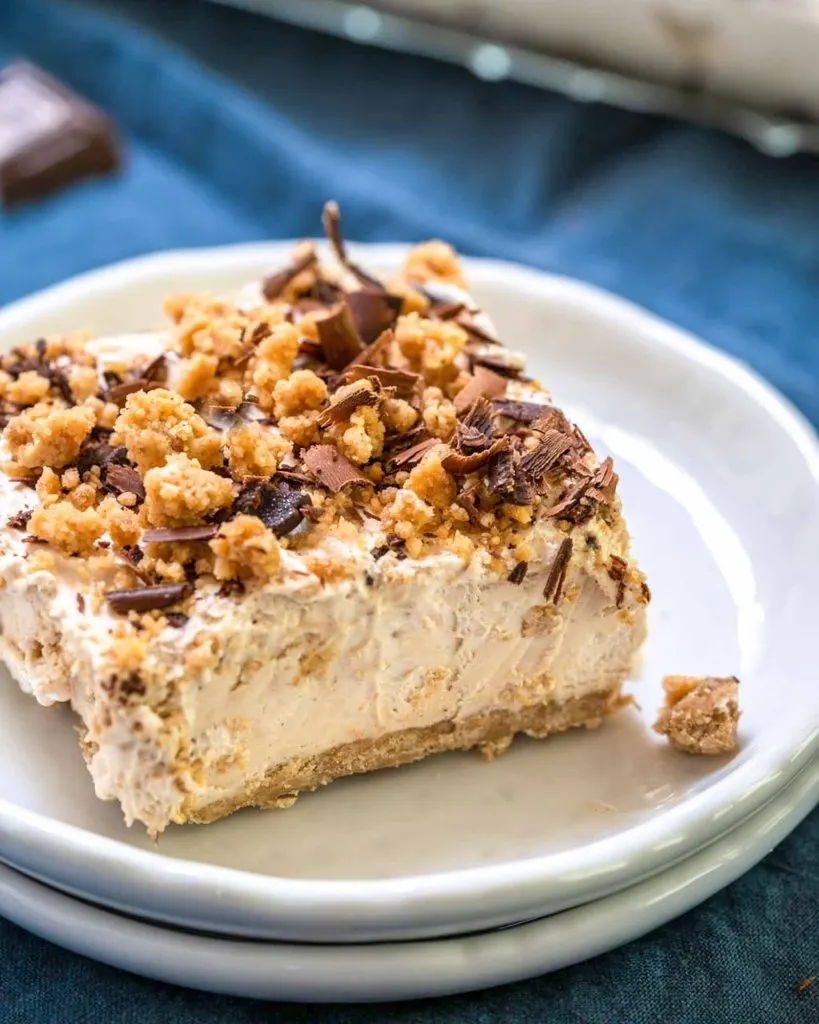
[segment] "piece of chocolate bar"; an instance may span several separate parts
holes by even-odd
[[[0,202],[9,207],[42,196],[87,176],[108,173],[119,167],[119,155],[113,126],[103,113],[40,69],[26,62],[15,62],[0,71]]]

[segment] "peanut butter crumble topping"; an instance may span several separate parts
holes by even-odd
[[[0,359],[0,410],[6,453],[2,468],[23,489],[35,487],[36,506],[15,517],[14,527],[39,542],[37,565],[54,556],[80,559],[115,613],[156,616],[179,629],[203,585],[234,593],[284,578],[291,569],[324,585],[359,572],[353,549],[372,565],[448,552],[467,563],[478,551],[500,576],[520,585],[531,570],[530,525],[548,519],[567,535],[544,582],[544,599],[554,605],[563,599],[570,561],[582,558],[606,568],[617,589],[617,603],[648,600],[640,574],[607,554],[604,533],[620,529],[617,478],[609,459],[599,464],[582,434],[550,405],[546,391],[522,375],[522,359],[502,347],[468,294],[455,250],[435,240],[411,248],[401,274],[383,281],[349,260],[335,204],[328,204],[324,224],[337,262],[326,267],[311,243],[300,244],[288,265],[267,277],[255,297],[234,299],[198,294],[174,294],[164,305],[171,322],[164,352],[151,359],[138,351],[106,363],[83,335],[47,338],[17,348]],[[147,629],[130,617],[121,624]]]

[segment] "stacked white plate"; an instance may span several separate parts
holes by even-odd
[[[630,685],[640,708],[623,711],[597,732],[576,732],[540,742],[521,741],[491,766],[470,755],[448,754],[399,770],[338,782],[284,812],[244,812],[206,827],[171,828],[154,844],[137,828],[125,829],[117,806],[97,801],[80,756],[68,708],[41,709],[6,677],[0,680],[0,861],[0,913],[50,939],[118,966],[183,984],[243,995],[289,999],[387,999],[462,991],[538,974],[583,959],[635,937],[702,901],[762,858],[819,799],[819,694],[812,650],[819,557],[819,449],[812,429],[772,390],[742,366],[639,310],[581,284],[504,264],[470,260],[467,269],[478,299],[494,317],[507,344],[526,352],[530,365],[599,449],[614,455],[636,553],[652,584],[651,631],[640,676]],[[84,327],[105,335],[153,326],[166,292],[188,288],[228,290],[285,261],[290,245],[272,244],[162,255],[130,262],[75,280],[0,311],[0,341],[4,347],[53,331]],[[676,753],[648,729],[660,701],[660,677],[669,673],[739,675],[742,701],[741,749],[732,759],[692,758]],[[355,257],[375,269],[397,266],[400,246],[359,247]]]

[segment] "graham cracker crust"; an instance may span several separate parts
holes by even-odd
[[[472,716],[458,722],[446,721],[429,727],[407,729],[372,740],[363,740],[343,745],[314,757],[296,760],[276,767],[260,779],[250,780],[243,794],[186,811],[184,820],[188,823],[209,823],[244,807],[290,807],[300,792],[311,791],[342,777],[410,763],[439,752],[477,748],[489,759],[506,750],[516,735],[521,733],[538,738],[580,726],[591,728],[598,726],[604,717],[631,701],[621,695],[619,682],[608,689],[561,703],[551,702],[529,706],[516,711],[500,710]]]

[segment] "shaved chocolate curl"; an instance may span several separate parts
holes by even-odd
[[[131,394],[141,391],[148,391],[166,387],[162,382],[140,378],[139,379],[128,381],[115,385],[108,390],[106,397],[108,401],[118,404],[122,402]]]
[[[402,297],[391,294],[382,289],[366,288],[360,290],[348,292],[346,298],[358,334],[366,344],[372,343],[382,332],[395,324],[402,305]]]
[[[130,611],[143,612],[167,607],[185,598],[191,593],[192,589],[188,583],[169,583],[129,589],[117,590],[106,592],[104,596],[112,610],[122,614]]]
[[[311,248],[289,266],[265,279],[262,286],[264,297],[269,301],[273,301],[281,296],[287,286],[302,272],[316,262],[317,258],[315,251]]]
[[[383,286],[379,280],[366,273],[349,259],[341,230],[341,217],[338,205],[335,201],[328,201],[325,205],[322,219],[325,233],[338,259],[362,284],[380,290]]]
[[[507,577],[508,582],[519,585],[524,581],[528,571],[528,562],[524,560],[516,564]]]
[[[364,379],[351,386],[351,390],[339,398],[335,398],[327,408],[319,415],[318,422],[320,426],[326,426],[349,419],[356,409],[362,406],[374,406],[378,404],[380,396],[369,380]]]
[[[287,484],[266,480],[250,482],[244,486],[237,497],[233,507],[234,513],[257,516],[276,536],[284,536],[297,528],[305,518],[308,509],[312,509],[311,497],[306,493],[293,488]]]
[[[103,482],[106,488],[118,494],[133,493],[140,502],[145,499],[145,489],[142,479],[136,469],[125,465],[112,463],[105,466],[103,472]]]
[[[342,300],[327,315],[315,321],[326,363],[334,370],[342,370],[359,355],[364,347],[363,343],[357,332],[349,306]]]
[[[394,456],[390,461],[388,465],[388,471],[392,472],[398,469],[408,469],[419,463],[427,452],[432,448],[441,443],[438,438],[432,437],[424,440],[401,452]]]
[[[535,449],[527,453],[521,460],[521,468],[532,480],[536,487],[542,482],[545,475],[572,446],[572,438],[555,430],[549,430],[544,433]]]
[[[446,455],[441,461],[443,468],[455,476],[464,475],[481,469],[489,462],[493,455],[509,447],[509,438],[502,437],[493,442],[490,448],[467,455],[453,451]]]
[[[332,491],[337,492],[343,489],[347,485],[355,483],[365,484],[369,482],[346,457],[341,454],[333,446],[320,444],[311,447],[305,451],[302,457],[305,464],[318,481]]]
[[[571,539],[567,537],[562,540],[554,559],[547,578],[543,594],[544,598],[554,604],[558,604],[561,596],[573,547]]]
[[[499,397],[505,393],[507,385],[507,380],[483,366],[476,366],[471,378],[454,399],[455,412],[460,413],[470,408],[475,400],[482,397],[490,399]]]
[[[494,399],[492,403],[493,409],[500,415],[518,422],[534,424],[544,413],[544,405],[532,402],[507,399]]]
[[[344,379],[349,383],[370,377],[375,377],[383,387],[394,387],[396,398],[408,399],[412,398],[422,385],[424,379],[418,374],[403,370],[371,366],[361,363],[355,363],[345,371]]]

